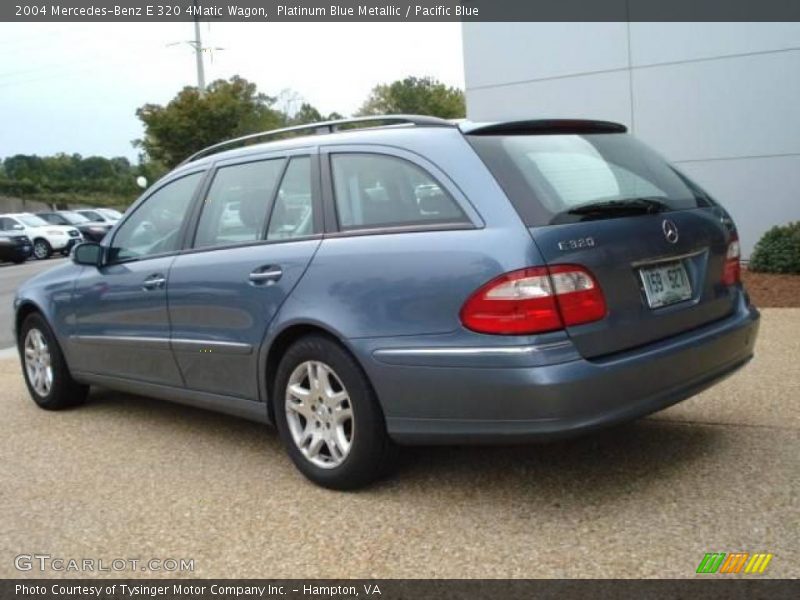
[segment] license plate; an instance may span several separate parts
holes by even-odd
[[[684,265],[680,260],[648,267],[641,268],[639,272],[644,288],[649,308],[657,308],[690,299],[692,295],[691,285]]]

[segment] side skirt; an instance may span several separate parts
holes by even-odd
[[[261,423],[270,423],[266,404],[262,402],[192,390],[122,378],[84,372],[73,372],[73,378],[82,383],[96,385],[127,393],[155,398],[203,409],[227,414]]]

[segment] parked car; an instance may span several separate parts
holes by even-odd
[[[83,240],[80,232],[75,227],[69,226],[53,225],[42,219],[30,213],[15,213],[11,214],[0,215],[0,231],[24,234],[33,242],[33,254],[36,259],[41,260],[49,258],[55,250],[67,257],[73,246]]]
[[[31,240],[23,234],[18,234],[6,231],[0,231],[0,261],[8,261],[17,264],[25,262],[33,253],[33,249]]]
[[[113,225],[106,222],[95,222],[90,220],[86,217],[74,211],[62,210],[63,211],[41,212],[36,213],[36,215],[49,223],[56,225],[72,226],[78,229],[85,240],[100,242]]]
[[[122,218],[122,213],[116,210],[107,208],[97,208],[95,209],[77,209],[73,212],[77,212],[91,221],[96,222],[107,223],[112,225]]]
[[[652,413],[695,394],[736,371],[752,358],[760,316],[741,284],[738,233],[728,213],[700,187],[613,122],[552,120],[457,125],[430,117],[389,116],[318,124],[260,134],[214,146],[193,156],[143,194],[103,244],[81,243],[72,261],[21,285],[15,299],[17,336],[26,384],[36,404],[54,410],[83,401],[91,384],[138,393],[274,423],[294,463],[310,480],[338,490],[364,485],[386,470],[395,444],[525,442],[574,435]],[[228,228],[233,203],[238,202],[238,225]]]

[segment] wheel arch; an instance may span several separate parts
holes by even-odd
[[[47,321],[47,317],[44,311],[33,301],[27,299],[22,301],[16,309],[14,320],[14,334],[16,345],[19,346],[19,334],[24,320],[30,315],[34,313],[38,313]]]
[[[312,334],[322,335],[341,345],[352,356],[363,370],[363,366],[344,337],[325,325],[314,321],[297,321],[285,325],[279,331],[274,332],[262,348],[260,363],[260,376],[259,387],[266,404],[268,418],[271,423],[275,423],[274,416],[273,391],[277,370],[281,359],[287,350],[294,342],[302,337]]]

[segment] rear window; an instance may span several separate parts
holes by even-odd
[[[670,166],[663,158],[633,137],[623,134],[560,134],[556,135],[474,135],[466,137],[497,179],[529,226],[638,214],[655,210],[660,211],[681,210],[707,206],[713,203],[702,190]],[[610,210],[593,210],[599,206]]]

